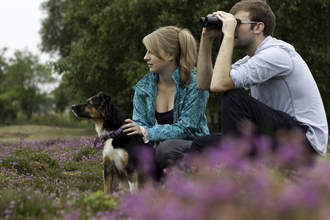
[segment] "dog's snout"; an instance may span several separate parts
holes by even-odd
[[[77,105],[72,105],[72,112],[78,117],[79,117],[76,112],[77,110]]]

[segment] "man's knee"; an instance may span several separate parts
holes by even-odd
[[[222,99],[222,104],[232,104],[233,102],[237,102],[242,97],[247,94],[244,93],[244,92],[238,89],[232,89],[234,90],[230,90],[224,93]]]

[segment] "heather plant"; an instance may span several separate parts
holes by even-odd
[[[58,139],[31,142],[11,143],[4,145],[0,144],[0,162],[1,172],[0,179],[1,196],[2,201],[6,192],[11,190],[11,194],[16,191],[24,192],[28,191],[31,192],[38,191],[42,193],[54,194],[56,199],[67,196],[69,192],[80,190],[83,192],[86,190],[96,191],[102,189],[102,165],[101,152],[92,149],[92,138],[81,138],[70,141]],[[80,159],[76,161],[76,155],[81,155]]]
[[[265,137],[235,139],[237,140],[225,140],[222,144],[218,143],[201,157],[200,155],[190,158],[188,169],[184,173],[175,167],[167,170],[166,181],[162,186],[153,188],[146,188],[135,195],[125,197],[111,215],[114,219],[187,219],[191,220],[208,219],[298,219],[327,219],[330,213],[330,181],[328,177],[330,173],[330,164],[327,158],[322,158],[318,156],[316,160],[311,160],[304,151],[306,147],[299,134],[294,131],[285,137],[277,138],[276,141]],[[259,153],[250,154],[252,149]],[[104,220],[109,218],[103,215]]]
[[[7,169],[16,170],[19,175],[24,174],[30,173],[34,174],[36,173],[35,169],[30,163],[28,159],[24,158],[18,158],[14,156],[8,156],[5,161],[4,159],[2,162],[2,166]]]
[[[199,219],[268,219],[272,220],[283,219],[327,219],[330,214],[330,165],[327,157],[316,156],[317,160],[309,160],[304,151],[304,145],[299,134],[293,131],[289,133],[282,133],[274,139],[266,137],[252,137],[248,135],[239,139],[229,139],[217,144],[202,154],[187,156],[184,165],[170,167],[164,171],[164,176],[161,182],[154,184],[147,184],[134,195],[127,193],[119,193],[116,181],[110,195],[103,194],[103,175],[102,152],[92,147],[94,137],[79,138],[72,140],[57,139],[29,142],[0,144],[0,219],[146,219]],[[142,172],[151,173],[155,170],[151,165],[154,157],[149,149],[143,148],[139,165]]]
[[[39,219],[45,219],[55,217],[60,217],[59,213],[56,213],[57,208],[53,205],[54,199],[50,196],[43,194],[39,191],[24,191],[18,190],[16,191],[12,190],[4,191],[1,198],[0,203],[0,214],[1,212],[0,219],[20,219],[24,218]]]
[[[1,194],[0,207],[0,219],[53,219],[55,218],[62,219],[66,216],[70,219],[90,219],[91,217],[101,213],[105,213],[111,211],[116,204],[116,200],[118,200],[118,196],[116,194],[110,195],[104,195],[102,191],[97,191],[94,193],[90,192],[68,192],[67,196],[59,198],[55,193],[44,193],[40,191],[33,191],[29,190],[25,191],[17,190],[8,190],[10,191],[5,191]]]
[[[112,211],[112,210],[116,205],[117,204],[115,200],[111,199],[112,197],[108,195],[106,195],[101,191],[99,190],[89,196],[84,198],[82,202],[82,209],[86,211],[87,209],[91,209],[93,212],[93,213],[108,211]]]
[[[88,215],[94,215],[94,210],[98,212],[104,210],[112,208],[115,204],[116,195],[103,195],[100,190],[103,190],[103,177],[102,152],[95,150],[92,146],[93,138],[79,138],[71,141],[60,139],[56,139],[40,141],[3,144],[0,141],[0,165],[1,169],[0,178],[0,219],[14,219],[21,218],[44,219],[63,216],[69,213],[83,212],[83,214],[79,214],[80,219],[89,219]],[[99,208],[96,204],[102,204]]]

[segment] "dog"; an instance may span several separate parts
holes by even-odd
[[[139,186],[139,173],[137,168],[138,160],[136,152],[138,152],[140,147],[145,145],[141,135],[133,135],[129,136],[125,133],[122,132],[121,126],[125,124],[124,120],[128,118],[113,102],[110,96],[102,92],[88,99],[86,103],[73,105],[72,110],[76,116],[86,118],[93,120],[97,134],[98,134],[94,142],[94,146],[98,149],[103,149],[104,175],[104,193],[110,193],[115,173],[117,177],[120,189],[129,188],[132,194],[136,192]],[[97,146],[100,139],[102,140],[101,146]]]

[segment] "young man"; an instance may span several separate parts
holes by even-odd
[[[307,65],[291,45],[272,37],[275,26],[275,16],[268,4],[261,0],[243,0],[234,5],[230,12],[218,11],[213,13],[223,24],[222,28],[203,28],[197,64],[197,84],[199,89],[217,92],[225,92],[222,99],[222,134],[213,134],[200,137],[193,141],[192,150],[200,151],[222,137],[229,134],[240,135],[240,123],[246,119],[255,123],[261,132],[265,128],[274,132],[281,129],[301,128],[305,133],[311,149],[322,155],[326,155],[328,136],[328,128],[326,116],[322,100],[314,79]],[[211,51],[213,39],[223,34],[223,38],[215,64],[213,69],[211,57]],[[242,50],[248,55],[232,65],[232,56],[234,48]],[[238,89],[251,89],[251,96]]]

